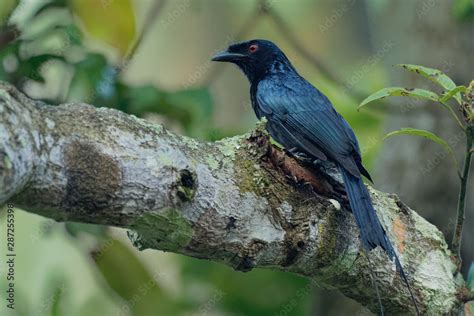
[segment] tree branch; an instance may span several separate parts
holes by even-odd
[[[239,271],[248,271],[256,267],[273,268],[311,277],[324,287],[338,290],[375,311],[379,310],[371,282],[370,271],[374,271],[387,315],[413,313],[413,306],[406,288],[395,270],[395,266],[379,248],[369,252],[372,265],[362,255],[356,226],[352,214],[339,206],[346,204],[337,175],[320,171],[331,167],[309,169],[271,145],[266,134],[259,128],[250,134],[226,139],[213,143],[205,143],[172,133],[159,126],[114,110],[76,103],[57,106],[49,106],[32,101],[7,84],[0,84],[0,204],[10,201],[24,210],[61,221],[72,221],[116,226],[131,229],[129,235],[134,245],[140,249],[153,248],[224,263]],[[396,196],[370,189],[375,206],[390,238],[395,244],[419,305],[425,314],[436,315],[457,310],[462,304],[461,294],[466,291],[463,281],[453,276],[456,270],[441,232],[402,203]]]

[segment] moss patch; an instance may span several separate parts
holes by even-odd
[[[191,241],[193,234],[193,229],[191,223],[183,217],[178,210],[172,208],[168,208],[158,213],[147,213],[140,217],[132,226],[136,233],[129,233],[129,237],[135,246],[141,250],[143,249],[150,248],[159,249],[167,251],[176,251],[185,247]]]
[[[184,202],[187,201],[191,201],[194,197],[196,192],[197,184],[197,175],[192,172],[189,170],[185,169],[180,172],[180,180],[177,189],[177,194],[180,199]]]

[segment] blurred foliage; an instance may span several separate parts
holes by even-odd
[[[135,37],[135,17],[133,7],[131,0],[72,0],[71,2],[73,11],[80,19],[84,25],[85,29],[94,37],[117,48],[122,56],[126,55],[129,48]],[[102,27],[105,23],[108,27]]]
[[[247,273],[238,273],[228,267],[206,261],[185,257],[183,261],[182,277],[185,284],[197,282],[204,284],[212,284],[213,288],[208,289],[210,300],[202,302],[202,298],[194,292],[190,291],[188,298],[191,302],[195,301],[200,307],[200,315],[208,314],[213,306],[205,306],[210,305],[218,306],[229,315],[303,315],[308,314],[309,308],[308,304],[311,299],[311,292],[310,281],[305,278],[287,273],[260,269],[256,269]]]
[[[13,10],[16,6],[18,2],[18,0],[2,0],[3,4],[0,7],[0,26],[4,25],[7,22],[8,18]]]
[[[19,27],[16,34],[0,52],[0,79],[14,84],[18,88],[28,94],[25,88],[32,82],[46,85],[45,72],[57,62],[62,66],[65,73],[70,72],[71,80],[62,83],[68,87],[55,97],[43,98],[48,103],[57,104],[69,101],[85,102],[99,106],[111,107],[142,117],[155,113],[180,126],[186,134],[199,138],[206,139],[215,134],[209,123],[213,112],[213,100],[207,88],[188,89],[170,92],[151,85],[131,86],[122,80],[121,73],[128,67],[127,52],[135,37],[135,21],[133,8],[130,0],[98,1],[74,1],[57,0],[42,2],[28,18],[28,23]],[[101,53],[93,52],[86,46],[85,38],[89,35],[111,45],[118,51],[120,58],[114,62]],[[75,25],[78,18],[81,22],[83,29]]]
[[[456,17],[462,21],[470,21],[474,20],[474,1],[470,0],[455,0],[453,6],[453,12]]]
[[[133,315],[175,315],[184,308],[173,300],[166,292],[162,290],[158,282],[160,278],[166,273],[162,271],[150,273],[132,251],[119,240],[110,238],[100,240],[97,247],[98,252],[92,252],[92,256],[99,271],[109,287],[125,301],[120,307],[121,312],[125,314],[129,312]]]

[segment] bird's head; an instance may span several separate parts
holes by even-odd
[[[236,64],[246,75],[251,83],[255,83],[264,78],[266,75],[279,72],[294,71],[294,69],[284,53],[273,43],[267,40],[256,39],[249,41],[233,44],[228,47],[227,50],[220,52],[213,56],[212,61],[229,62]]]

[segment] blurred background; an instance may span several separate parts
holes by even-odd
[[[327,94],[339,112],[350,122],[359,138],[364,159],[375,180],[375,188],[398,194],[406,203],[439,228],[450,242],[453,230],[459,181],[448,157],[440,146],[421,138],[404,136],[382,141],[384,134],[401,127],[425,128],[446,138],[457,151],[461,160],[464,142],[448,113],[435,104],[404,98],[392,98],[357,112],[356,107],[366,96],[387,85],[437,89],[434,85],[395,66],[399,63],[419,64],[443,70],[458,84],[468,85],[473,78],[474,60],[474,0],[422,0],[406,1],[384,0],[264,0],[80,0],[32,1],[2,0],[0,4],[0,80],[8,81],[31,97],[52,104],[79,101],[102,107],[112,107],[165,125],[168,129],[203,140],[210,141],[250,131],[256,122],[249,100],[249,85],[243,75],[232,65],[211,63],[209,57],[232,42],[256,38],[271,39],[282,48],[302,75]],[[57,222],[16,210],[16,308],[13,312],[0,305],[0,315],[367,315],[368,311],[355,302],[334,291],[323,290],[307,279],[291,274],[259,269],[246,273],[237,272],[220,264],[152,250],[138,251],[131,246],[123,229]],[[463,242],[464,272],[474,259],[474,186],[471,178]],[[6,288],[2,263],[0,290],[3,303]],[[5,228],[5,213],[0,211],[0,227]],[[3,255],[6,246],[3,241],[0,246]]]

